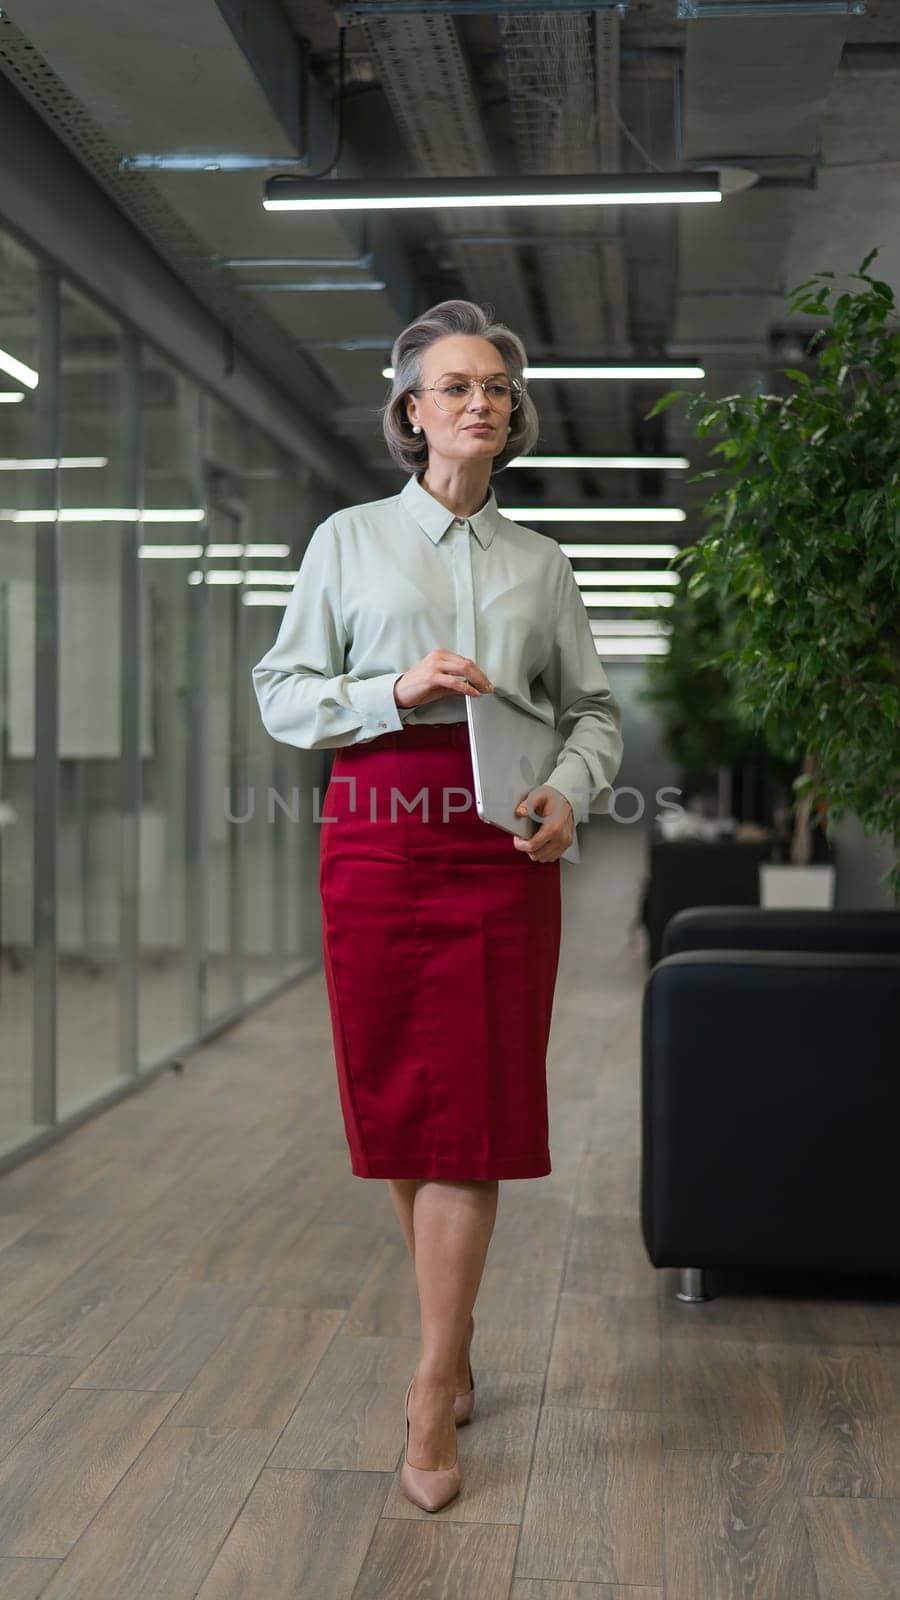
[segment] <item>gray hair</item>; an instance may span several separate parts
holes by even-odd
[[[424,434],[414,434],[406,412],[406,396],[422,383],[422,353],[430,344],[449,334],[475,335],[487,340],[499,350],[509,379],[517,379],[524,389],[521,401],[512,414],[510,433],[502,450],[494,457],[491,472],[496,473],[515,457],[529,453],[537,443],[540,427],[537,411],[524,383],[524,370],[527,359],[523,342],[505,324],[492,320],[492,309],[464,299],[450,299],[436,304],[411,323],[396,337],[391,352],[393,378],[390,394],[381,411],[383,432],[391,459],[407,473],[417,474],[428,465],[428,444]]]

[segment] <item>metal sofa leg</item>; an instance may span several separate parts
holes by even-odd
[[[705,1292],[704,1283],[704,1269],[687,1267],[680,1269],[679,1280],[680,1286],[676,1293],[676,1298],[684,1302],[693,1303],[707,1300],[713,1297]]]

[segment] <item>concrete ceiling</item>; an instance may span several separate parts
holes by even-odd
[[[453,16],[423,2],[420,16],[372,16],[345,33],[343,142],[337,170],[342,177],[674,169],[716,164],[751,167],[759,181],[713,207],[389,214],[304,218],[266,213],[261,203],[265,177],[302,153],[295,91],[306,85],[310,169],[328,171],[334,151],[339,32],[329,0],[154,0],[86,0],[74,7],[51,0],[13,1],[0,28],[0,67],[190,286],[309,418],[335,435],[379,495],[398,481],[386,460],[377,416],[387,388],[380,374],[395,335],[411,317],[440,299],[458,295],[484,301],[523,336],[532,358],[693,354],[704,361],[708,393],[773,383],[789,288],[822,267],[846,276],[878,245],[877,273],[900,286],[900,5],[872,0],[865,16],[765,15],[679,21],[674,0],[631,0],[626,13],[546,10],[538,14]],[[542,454],[684,449],[676,415],[645,421],[659,384],[534,383],[543,425]],[[692,493],[675,475],[542,473],[535,469],[505,478],[501,500],[691,503]],[[137,153],[272,157],[271,167],[239,171],[121,171],[118,158]],[[258,285],[323,279],[359,284],[358,288],[274,289]],[[339,260],[340,268],[276,264],[295,257]],[[276,265],[223,265],[251,257]]]

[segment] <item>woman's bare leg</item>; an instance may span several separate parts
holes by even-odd
[[[413,1221],[413,1205],[416,1189],[421,1179],[387,1179],[389,1190],[413,1264],[415,1260],[415,1243]]]
[[[413,1265],[415,1268],[415,1239],[413,1212],[415,1193],[423,1179],[387,1179],[388,1186]],[[469,1350],[475,1319],[471,1316],[458,1353],[456,1368],[455,1391],[461,1394],[469,1389]]]
[[[433,1470],[452,1466],[456,1456],[456,1433],[452,1404],[458,1385],[460,1351],[464,1347],[496,1217],[499,1185],[496,1180],[459,1183],[441,1180],[418,1180],[413,1200],[414,1259],[421,1312],[421,1351],[410,1399],[410,1432],[408,1456],[411,1465]]]

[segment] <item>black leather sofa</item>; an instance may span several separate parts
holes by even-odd
[[[652,1264],[680,1268],[680,1300],[705,1300],[704,1268],[790,1269],[800,1272],[900,1275],[900,1209],[897,1171],[900,1136],[900,910],[864,911],[769,910],[722,906],[685,909],[672,918],[664,936],[662,957],[647,977],[642,1009],[642,1078],[641,1229]]]
[[[716,905],[733,906],[759,906],[758,868],[760,864],[771,860],[773,848],[771,841],[719,840],[666,840],[654,835],[651,839],[641,918],[646,928],[648,966],[652,967],[661,958],[664,933],[672,917],[684,909]]]

